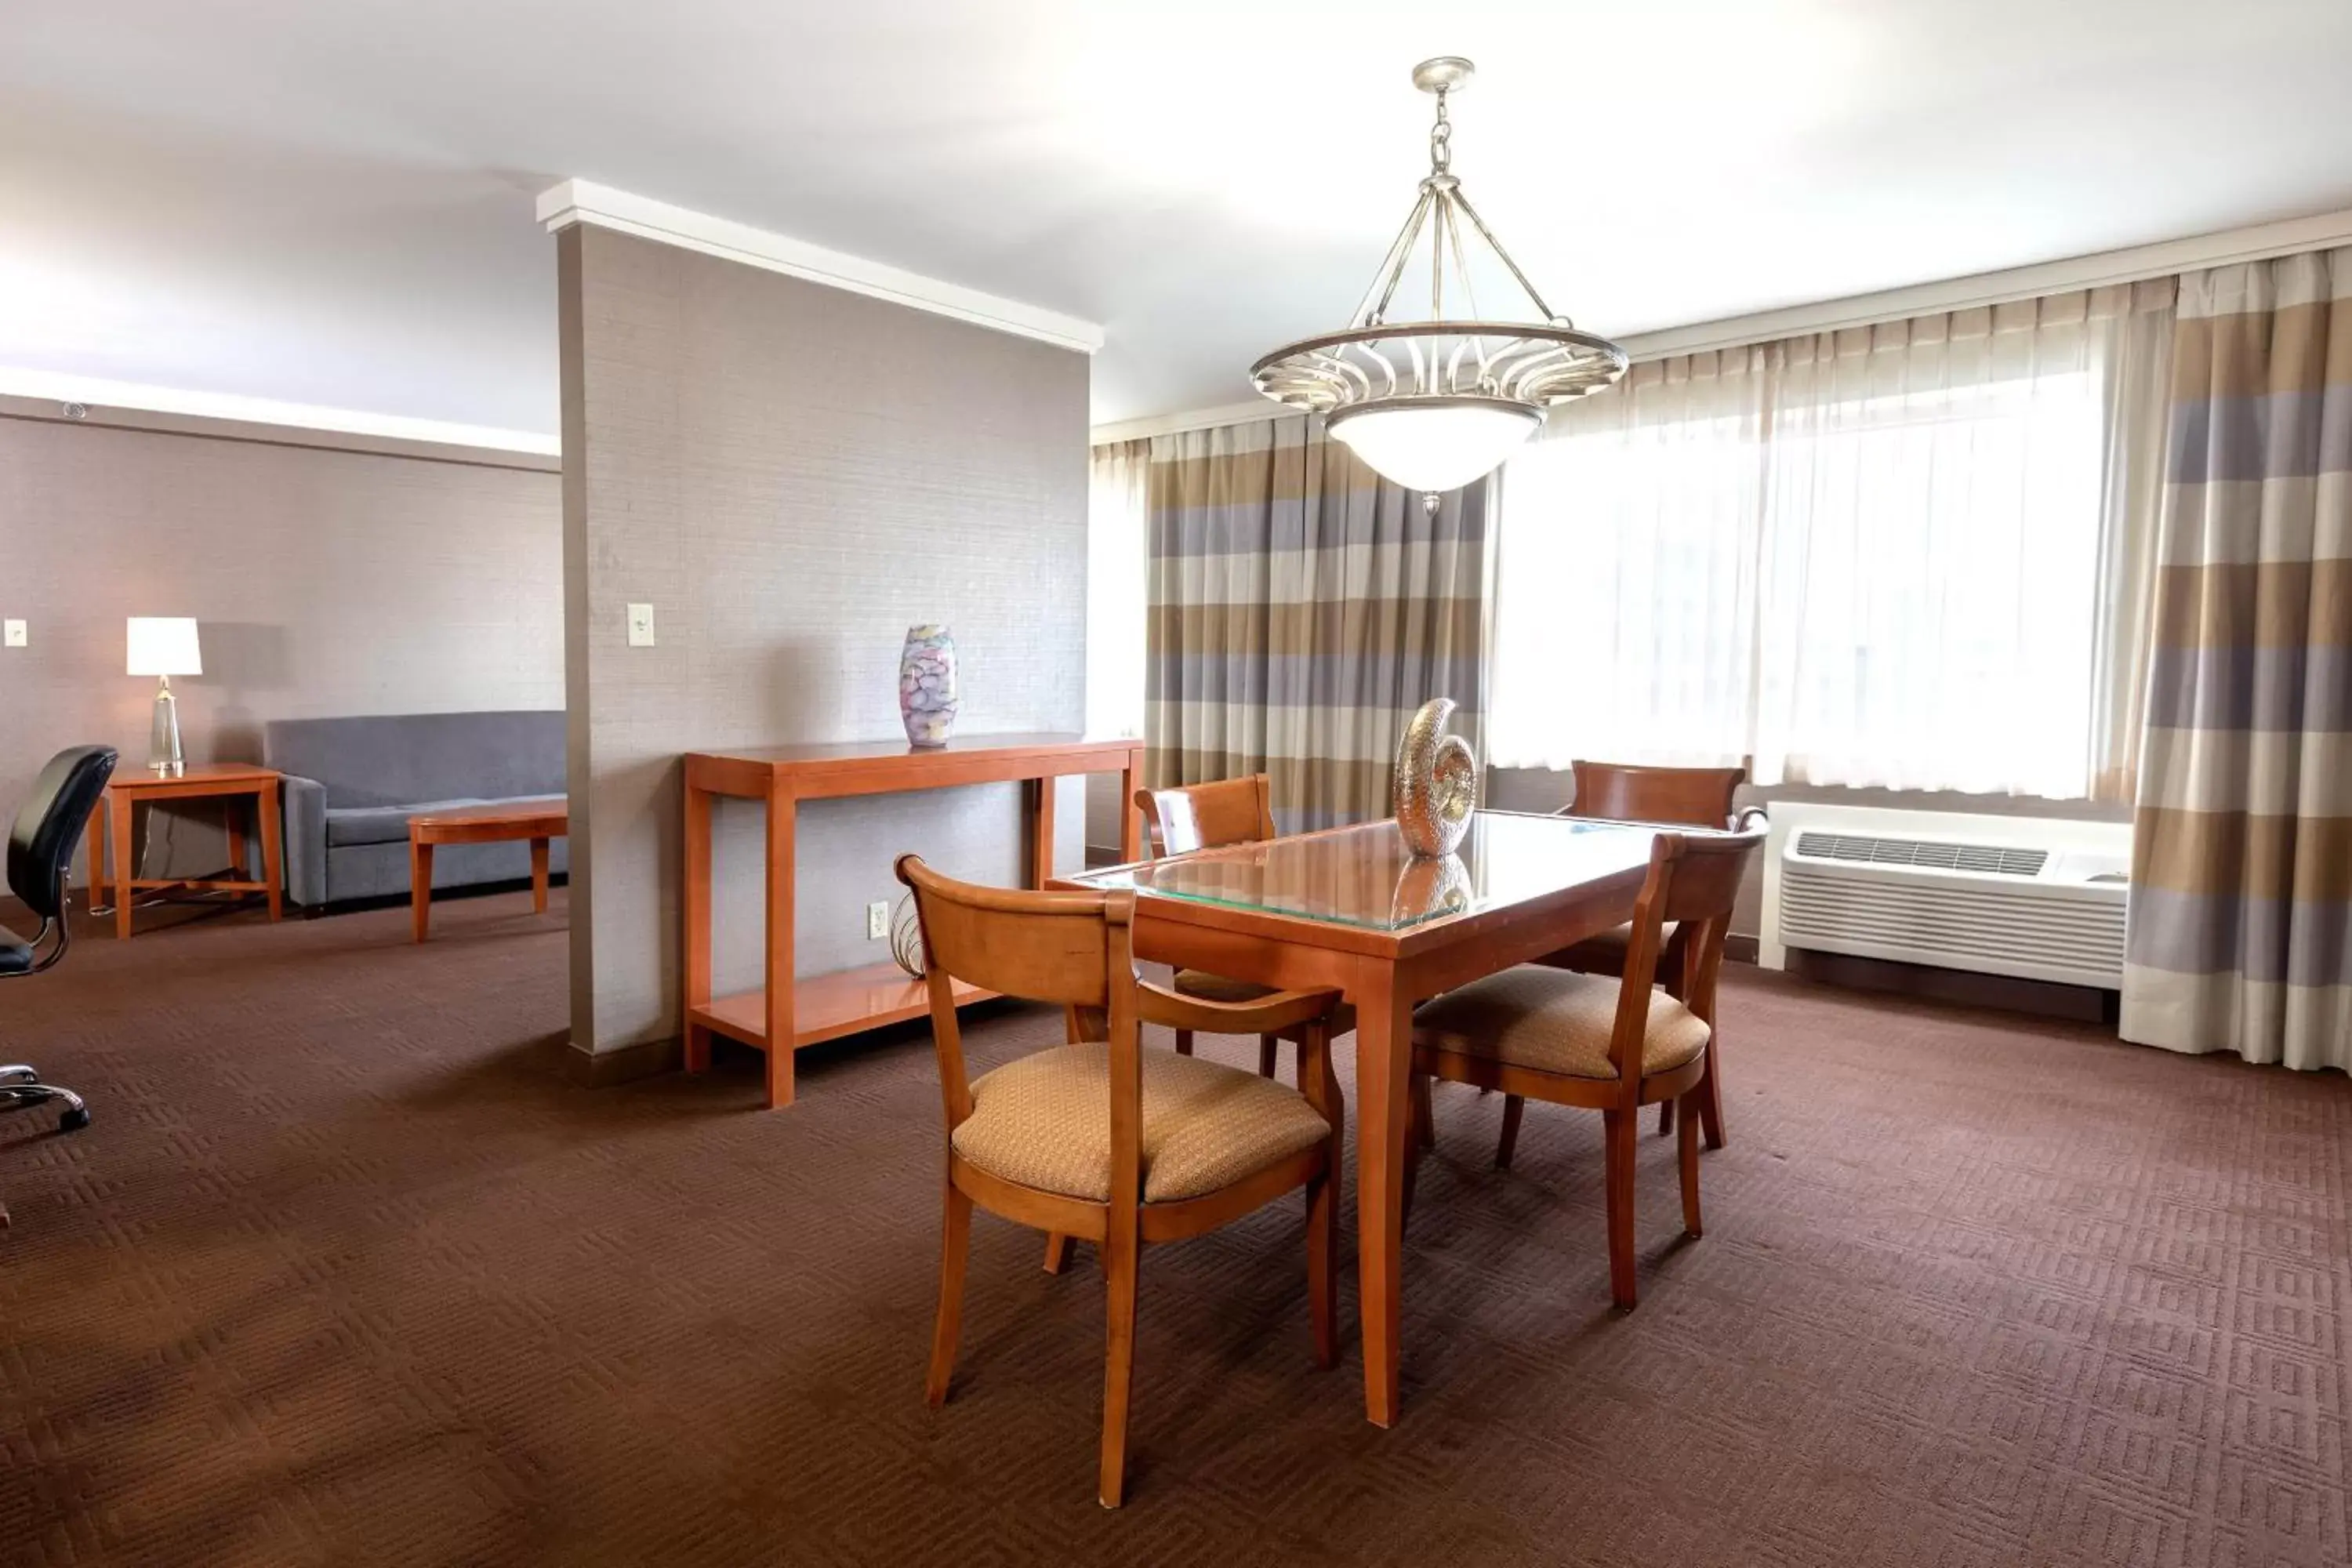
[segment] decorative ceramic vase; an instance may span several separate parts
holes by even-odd
[[[1477,783],[1475,760],[1464,739],[1444,733],[1456,703],[1440,697],[1425,703],[1409,721],[1398,750],[1392,782],[1392,811],[1409,850],[1416,857],[1442,858],[1453,855],[1465,837],[1476,803]]]
[[[903,647],[899,680],[899,702],[903,722],[909,742],[921,748],[947,744],[959,710],[955,646],[948,627],[936,625],[910,626]]]

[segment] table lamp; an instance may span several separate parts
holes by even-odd
[[[128,617],[128,675],[159,677],[151,730],[150,767],[163,776],[179,776],[185,769],[174,696],[169,686],[170,676],[202,674],[196,619],[181,617]]]

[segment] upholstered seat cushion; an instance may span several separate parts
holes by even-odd
[[[1414,1037],[1418,1045],[1576,1078],[1611,1079],[1618,1076],[1608,1054],[1622,986],[1617,979],[1536,965],[1521,965],[1455,990],[1423,1005],[1414,1015]],[[1708,1026],[1663,990],[1652,988],[1642,1068],[1644,1077],[1665,1072],[1688,1063],[1704,1050],[1709,1037]]]
[[[1215,1192],[1326,1140],[1329,1124],[1297,1092],[1273,1080],[1207,1060],[1148,1047],[1142,1051],[1141,1162],[1144,1202],[1174,1202]],[[972,1082],[973,1113],[952,1131],[952,1147],[964,1160],[1000,1179],[1082,1200],[1103,1202],[1109,1197],[1110,1133],[1108,1047],[1086,1042],[1043,1051],[1001,1066]]]
[[[409,834],[409,821],[415,816],[486,805],[486,801],[476,796],[405,805],[354,807],[328,807],[324,813],[326,841],[330,846],[341,847],[383,843],[406,843]]]
[[[1181,994],[1213,1002],[1236,1003],[1254,1001],[1275,994],[1275,988],[1249,982],[1233,979],[1197,970],[1178,969],[1172,976],[1172,988]]]

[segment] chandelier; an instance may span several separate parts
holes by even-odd
[[[1475,68],[1469,59],[1442,56],[1414,68],[1413,84],[1437,99],[1428,174],[1420,182],[1418,200],[1345,330],[1290,343],[1255,363],[1251,377],[1258,392],[1286,405],[1325,416],[1329,436],[1349,445],[1375,472],[1423,494],[1433,512],[1440,495],[1488,474],[1542,425],[1545,408],[1614,385],[1629,365],[1624,350],[1553,313],[1471,205],[1451,169],[1449,94],[1465,87]],[[1465,248],[1465,233],[1500,262],[1533,310],[1530,321],[1482,319]],[[1431,310],[1425,321],[1393,321],[1389,313],[1426,236]],[[1449,318],[1449,263],[1467,314]]]

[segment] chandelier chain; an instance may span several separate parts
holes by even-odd
[[[1430,148],[1432,174],[1444,174],[1450,168],[1452,128],[1448,115],[1447,90],[1442,87],[1435,93],[1435,120],[1431,132]]]

